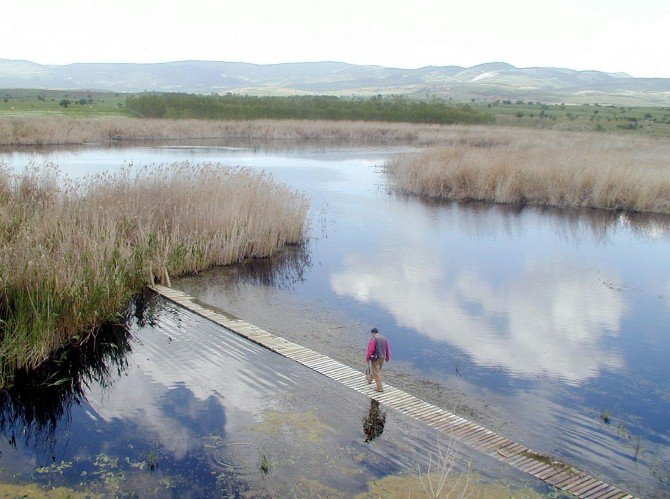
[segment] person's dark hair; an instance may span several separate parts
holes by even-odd
[[[371,333],[375,334],[378,333],[378,329],[375,327],[374,326],[371,330]]]

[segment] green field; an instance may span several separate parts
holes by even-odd
[[[496,116],[496,124],[503,125],[539,128],[553,128],[578,131],[597,131],[610,132],[614,131],[643,134],[653,136],[670,136],[670,107],[637,107],[590,104],[577,105],[559,104],[548,105],[529,101],[497,101],[493,103],[481,102],[472,103],[475,108],[485,109]]]
[[[38,116],[51,115],[78,116],[84,117],[107,116],[124,116],[133,115],[126,109],[125,104],[127,95],[121,93],[72,90],[13,89],[0,89],[0,116],[25,116],[34,115]]]
[[[493,102],[473,101],[466,103],[448,103],[456,107],[466,104],[476,111],[495,116],[495,125],[587,131],[619,132],[627,134],[639,134],[653,136],[670,136],[670,107],[638,107],[591,104],[574,105],[566,104],[543,104],[531,101],[497,101]],[[137,116],[138,114],[127,107],[128,98],[132,101],[160,98],[160,94],[131,94],[108,92],[60,90],[22,89],[0,89],[0,117],[60,115],[77,117],[118,116]],[[196,117],[187,113],[174,113],[172,117]],[[246,103],[257,103],[264,98],[247,98]],[[237,96],[238,103],[245,103],[245,98]],[[238,118],[249,118],[244,112]],[[67,108],[60,103],[68,100]],[[203,96],[193,97],[199,102]],[[199,109],[198,114],[207,114]],[[319,97],[330,100],[335,98]],[[224,96],[217,99],[225,100]]]

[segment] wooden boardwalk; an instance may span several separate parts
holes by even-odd
[[[420,421],[479,451],[516,468],[577,497],[597,499],[614,499],[633,498],[633,496],[550,457],[536,452],[520,444],[516,443],[485,428],[389,385],[385,384],[384,393],[377,393],[366,381],[363,373],[310,349],[297,344],[241,320],[229,318],[199,305],[183,292],[155,284],[151,289],[165,298],[197,314],[202,316],[255,343],[293,360],[410,417]]]

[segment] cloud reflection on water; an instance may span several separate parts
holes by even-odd
[[[152,436],[177,459],[185,457],[187,453],[200,444],[197,428],[198,416],[218,405],[222,408],[220,417],[207,423],[206,432],[222,435],[232,425],[247,423],[260,414],[269,394],[294,383],[290,375],[275,373],[271,366],[266,366],[266,351],[259,355],[254,345],[229,334],[222,334],[218,325],[188,314],[173,317],[164,313],[158,320],[155,328],[142,330],[141,341],[133,346],[132,369],[115,383],[115,389],[110,391],[94,386],[88,396],[88,401],[100,417],[108,422],[117,419],[131,421],[145,433]],[[180,392],[178,405],[173,400],[176,392]]]
[[[407,249],[378,254],[374,262],[360,254],[349,254],[344,259],[345,270],[331,275],[331,286],[337,294],[350,296],[360,301],[377,303],[392,314],[399,326],[410,328],[433,340],[450,344],[469,354],[476,364],[502,368],[524,377],[543,375],[559,378],[571,384],[578,384],[599,374],[602,369],[620,369],[624,362],[619,354],[607,350],[604,339],[608,336],[618,334],[625,305],[620,292],[604,285],[597,270],[589,268],[574,267],[564,268],[549,259],[542,261],[527,260],[522,270],[506,279],[493,278],[474,268],[447,268],[436,248],[425,247],[426,254],[421,257],[408,244]]]

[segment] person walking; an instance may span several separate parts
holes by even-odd
[[[366,355],[366,363],[371,363],[372,376],[376,383],[376,392],[383,392],[383,387],[382,382],[381,371],[383,363],[390,361],[390,347],[388,339],[381,335],[376,327],[372,327],[371,332],[372,336],[368,344]]]

